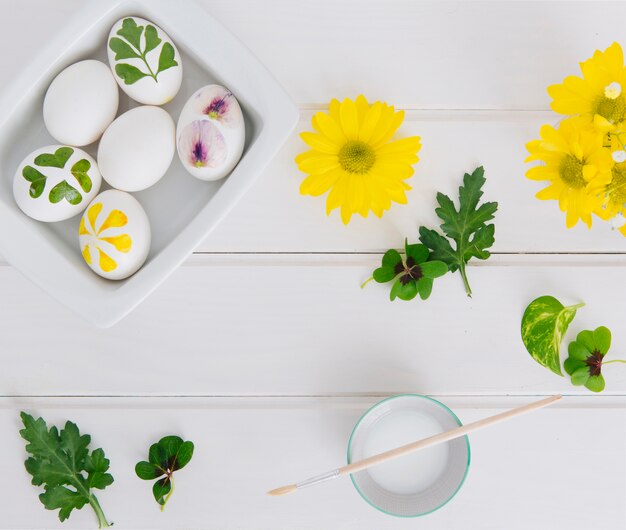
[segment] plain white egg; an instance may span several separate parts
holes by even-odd
[[[51,136],[60,143],[73,146],[82,146],[90,144],[98,140],[104,131],[114,119],[118,109],[119,95],[117,84],[108,66],[98,60],[86,60],[74,64],[64,69],[51,83],[44,98],[43,115],[46,127]]]
[[[130,194],[117,190],[107,190],[96,197],[85,211],[79,225],[79,244],[84,260],[94,272],[107,279],[120,280],[131,276],[143,265],[149,253],[151,241],[151,232],[148,218],[141,204]]]
[[[173,120],[167,112],[160,107],[150,106],[142,106],[130,110],[118,117],[109,127],[102,136],[97,154],[98,164],[103,177],[111,186],[120,190],[132,192],[143,190],[155,184],[167,171],[171,163],[175,149],[175,128]]]
[[[237,100],[230,90],[219,85],[208,85],[196,91],[187,101],[180,115],[177,126],[177,151],[183,165],[190,174],[201,180],[218,180],[228,175],[236,165],[241,157],[245,141],[245,124],[242,112]]]
[[[18,167],[13,179],[13,192],[16,203],[23,212],[30,217],[39,221],[54,222],[68,219],[82,212],[93,198],[98,194],[101,184],[101,175],[95,160],[83,150],[74,147],[58,145],[51,145],[35,150],[22,160]]]
[[[140,103],[150,105],[161,105],[173,100],[180,88],[183,74],[182,63],[178,50],[167,34],[159,27],[144,19],[137,17],[127,17],[115,23],[111,30],[107,43],[108,61],[117,82],[123,91],[131,98]]]

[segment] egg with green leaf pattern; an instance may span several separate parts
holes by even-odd
[[[25,214],[34,219],[46,222],[62,221],[81,213],[98,193],[100,189],[102,178],[95,160],[81,149],[60,145],[51,145],[33,151],[19,164],[13,180],[13,192],[16,203]]]
[[[182,63],[178,50],[167,34],[159,27],[144,19],[137,17],[126,17],[113,24],[107,43],[108,61],[115,78],[122,90],[131,98],[140,103],[148,105],[161,105],[173,100],[180,88],[183,74]]]

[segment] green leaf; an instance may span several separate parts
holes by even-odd
[[[177,470],[181,469],[189,463],[192,458],[194,450],[194,444],[190,441],[184,441],[180,446],[176,457],[176,461],[174,465],[174,469]]]
[[[593,333],[591,330],[583,330],[577,335],[576,342],[583,346],[588,352],[590,355],[594,351],[595,347],[595,343]]]
[[[153,495],[156,501],[159,505],[164,506],[165,504],[165,496],[170,492],[171,488],[171,481],[169,477],[164,477],[156,482],[153,486]]]
[[[479,206],[479,202],[483,194],[482,187],[486,181],[483,168],[479,167],[471,174],[464,174],[463,184],[459,189],[459,210],[448,196],[441,193],[437,193],[438,208],[434,211],[442,221],[441,228],[447,238],[430,229],[420,227],[420,241],[432,251],[431,259],[441,261],[447,264],[451,272],[460,270],[465,284],[467,294],[472,295],[466,275],[465,266],[471,258],[486,259],[491,255],[487,249],[492,246],[495,240],[495,226],[485,224],[493,219],[498,206],[497,202],[488,202]],[[455,243],[454,248],[449,240]]]
[[[424,277],[417,281],[417,288],[421,299],[424,300],[428,299],[432,291],[433,279],[428,277]]]
[[[94,510],[101,526],[109,526],[90,488],[103,488],[113,483],[113,477],[107,473],[109,462],[106,458],[102,449],[97,449],[90,454],[88,447],[91,439],[89,435],[82,435],[75,424],[68,421],[60,432],[54,426],[49,429],[42,418],[35,419],[23,411],[21,417],[24,427],[19,433],[26,442],[26,451],[30,455],[25,462],[25,469],[32,477],[33,485],[44,486],[44,491],[39,497],[44,506],[51,510],[59,509],[59,520],[65,521],[74,509],[80,509],[88,503],[98,508]]]
[[[611,344],[611,333],[609,329],[603,326],[600,326],[593,331],[593,338],[595,346],[599,351],[601,353],[605,354],[609,351]]]
[[[156,443],[151,445],[149,451],[148,461],[142,461],[136,464],[135,471],[139,478],[145,480],[152,480],[156,478],[163,477],[153,485],[153,494],[157,502],[163,506],[166,502],[171,489],[171,485],[174,473],[187,465],[193,456],[194,448],[194,444],[189,441],[184,441],[178,436],[167,436],[162,438]]]
[[[571,341],[568,347],[568,356],[577,360],[581,361],[585,361],[588,357],[590,353],[583,345],[576,341]]]
[[[175,51],[173,47],[169,42],[165,42],[162,48],[160,53],[158,65],[158,69],[156,75],[161,72],[170,68],[178,65],[174,58],[175,56]]]
[[[390,249],[383,255],[382,262],[383,267],[389,267],[393,268],[402,262],[402,258],[399,252],[394,249]]]
[[[424,277],[432,279],[440,277],[444,275],[448,272],[448,266],[444,262],[438,261],[428,261],[420,265]]]
[[[144,27],[137,25],[134,19],[130,18],[123,19],[122,27],[117,31],[117,35],[121,36],[134,46],[136,50],[141,51],[140,40],[141,42],[141,37]]]
[[[602,374],[595,376],[590,376],[586,382],[585,385],[586,388],[593,392],[600,392],[604,390],[605,386],[605,380]]]
[[[60,147],[53,154],[47,153],[43,153],[37,156],[34,160],[35,165],[42,167],[48,167],[63,168],[74,151],[71,147]]]
[[[64,486],[58,485],[59,486],[47,487],[39,497],[42,503],[46,509],[51,510],[59,509],[59,519],[62,522],[69,518],[73,509],[80,509],[88,503],[88,498],[78,492],[72,491]]]
[[[68,201],[70,204],[77,205],[82,201],[82,195],[64,179],[52,188],[49,194],[49,198],[50,202],[55,204],[64,199]]]
[[[428,259],[430,253],[427,246],[422,244],[415,244],[409,245],[405,239],[405,251],[407,258],[413,258],[416,264],[420,264],[424,262]]]
[[[126,63],[118,63],[115,67],[115,71],[119,77],[123,80],[126,85],[130,85],[133,84],[143,77],[149,76],[149,74],[143,72],[136,67]]]
[[[163,469],[154,464],[145,461],[141,461],[136,464],[135,469],[136,474],[140,479],[145,480],[152,480],[162,476],[165,473]]]
[[[71,171],[72,175],[77,179],[80,185],[84,192],[89,193],[92,188],[92,183],[91,179],[88,174],[91,167],[91,165],[89,161],[85,159],[81,159],[72,166]]]
[[[378,283],[385,283],[390,281],[395,278],[397,274],[393,268],[389,267],[381,267],[374,270],[373,275],[374,280]]]
[[[393,299],[396,297],[402,300],[407,301],[412,300],[418,294],[416,281],[412,280],[404,284],[398,280],[394,287],[396,290],[395,295]],[[396,285],[398,286],[396,289]]]
[[[156,48],[163,41],[158,37],[158,33],[155,27],[151,25],[147,25],[145,31],[145,41],[146,47],[143,53],[146,54]]]
[[[590,376],[589,370],[589,366],[583,366],[576,369],[571,375],[571,381],[573,385],[579,386],[585,384]]]
[[[123,59],[133,58],[137,58],[141,59],[141,55],[132,49],[130,45],[126,42],[119,38],[114,37],[110,39],[109,44],[110,49],[115,53],[114,59],[117,61]]]
[[[583,367],[587,366],[584,361],[578,360],[568,356],[564,363],[564,368],[567,374],[571,376],[577,369]]]
[[[36,169],[30,166],[25,166],[22,171],[22,175],[27,181],[31,182],[29,193],[32,198],[37,198],[41,196],[45,188],[47,177],[41,173]]]
[[[558,375],[562,375],[560,364],[560,346],[563,337],[581,304],[565,307],[555,298],[551,296],[543,296],[532,301],[526,309],[522,318],[521,331],[523,343],[530,354],[537,362],[551,370]]]

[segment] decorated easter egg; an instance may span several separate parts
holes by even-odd
[[[130,194],[117,190],[109,190],[101,193],[91,202],[81,218],[79,229],[79,241],[81,252],[85,261],[94,272],[107,279],[120,280],[131,276],[142,266],[148,256],[151,240],[151,233],[149,221],[141,204]]]
[[[75,146],[83,146],[97,141],[115,117],[118,108],[119,96],[117,84],[107,65],[97,60],[86,60],[74,64],[64,69],[51,83],[44,98],[43,115],[46,127],[51,136],[60,143]]]
[[[153,185],[165,174],[171,163],[175,150],[175,125],[169,114],[160,107],[150,106],[140,106],[121,115],[107,128],[100,141],[97,157],[99,169],[103,177],[112,187],[125,191],[133,192],[145,189]]]
[[[53,222],[68,219],[82,212],[99,191],[101,184],[101,175],[94,159],[81,149],[67,146],[53,145],[38,149],[29,154],[18,166],[13,182],[13,192],[16,203],[25,214],[38,221]]]
[[[127,17],[115,23],[109,35],[107,48],[109,64],[120,87],[131,98],[140,103],[150,105],[162,105],[172,100],[178,92],[182,81],[182,63],[178,50],[170,38],[162,29],[146,20],[138,17]]]
[[[186,103],[179,118],[176,131],[178,154],[183,165],[190,174],[202,180],[218,180],[228,175],[239,161],[243,151],[245,139],[245,125],[242,112],[237,100],[231,91],[219,85],[208,85],[195,92]]]

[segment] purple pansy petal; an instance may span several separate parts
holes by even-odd
[[[225,141],[223,136],[214,124],[207,120],[196,120],[187,125],[183,130],[179,138],[179,149],[183,162],[191,166],[200,168],[205,167],[214,168],[220,166],[226,160],[227,149]]]
[[[228,90],[222,87],[217,86],[213,86],[199,93],[196,102],[196,111],[206,116],[210,119],[218,121],[225,125],[231,124],[233,118],[231,110],[232,106],[231,100],[233,99],[233,94]]]

